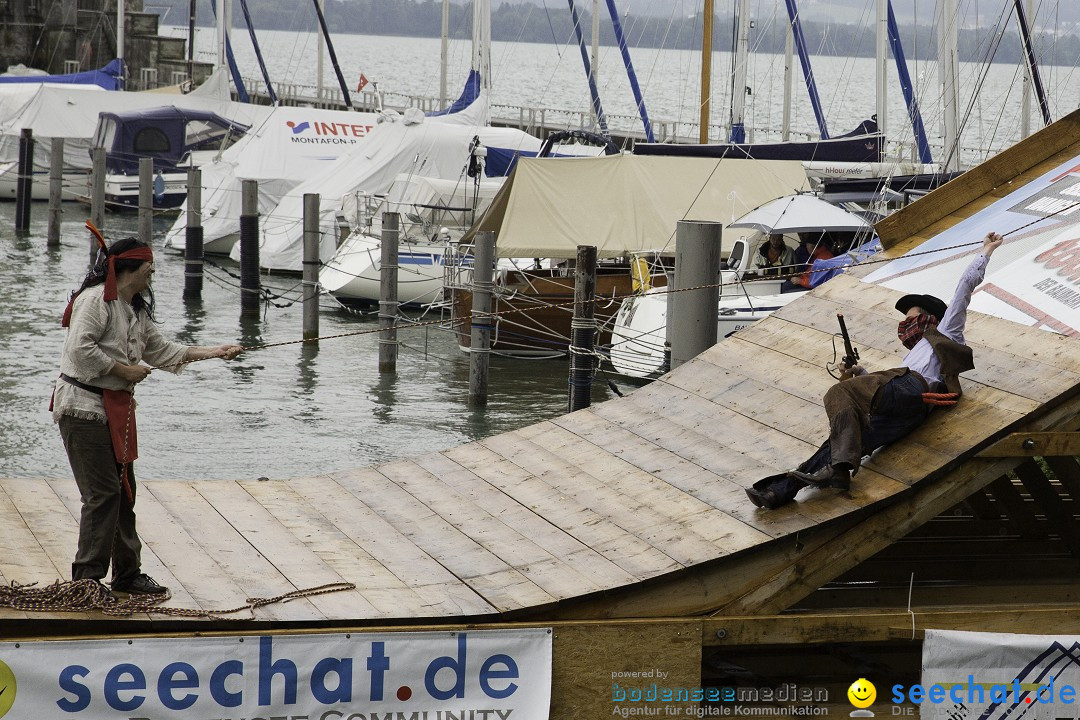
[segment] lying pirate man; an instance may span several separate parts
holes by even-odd
[[[847,490],[865,455],[912,432],[923,422],[935,406],[955,404],[961,392],[958,374],[974,368],[971,349],[964,343],[964,329],[971,295],[983,279],[990,255],[1004,242],[1000,234],[991,231],[984,240],[982,249],[960,278],[950,306],[932,295],[908,294],[899,299],[894,307],[906,316],[898,325],[898,337],[909,351],[898,368],[869,373],[857,364],[845,370],[840,379],[823,397],[830,428],[830,438],[806,461],[793,471],[763,479],[745,491],[757,507],[772,509],[791,502],[802,488],[809,486],[837,488]]]

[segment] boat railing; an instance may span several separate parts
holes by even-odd
[[[587,110],[499,104],[491,104],[491,125],[517,128],[542,138],[554,131],[595,127],[592,111]],[[286,105],[301,105],[340,110],[345,107],[339,88],[324,86],[320,91],[315,86],[300,83],[274,85],[280,102]],[[699,135],[699,123],[689,121],[652,118],[651,122],[656,142],[695,143]],[[606,118],[613,137],[623,148],[645,139],[638,116],[629,114],[607,114]],[[381,107],[402,111],[408,108],[417,108],[425,112],[438,111],[441,106],[438,98],[381,90]],[[818,135],[800,131],[789,131],[786,136],[778,129],[747,127],[747,143],[815,140]],[[999,146],[960,146],[961,167],[970,167],[980,163],[1006,146],[1004,139]],[[886,158],[917,162],[918,150],[912,138],[887,141]],[[375,112],[380,108],[380,93],[366,89],[350,95],[355,110]],[[264,84],[257,78],[243,78],[251,94],[262,102],[268,101]],[[708,136],[715,142],[722,142],[730,136],[730,125],[710,123]],[[930,143],[935,158],[944,154],[943,142]]]

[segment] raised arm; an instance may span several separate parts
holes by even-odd
[[[988,261],[993,252],[1003,243],[1003,236],[995,232],[991,232],[984,238],[982,250],[972,261],[959,280],[950,305],[943,318],[939,319],[938,331],[955,341],[964,343],[963,333],[966,322],[967,311],[973,292],[983,280]]]

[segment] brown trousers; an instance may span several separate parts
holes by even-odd
[[[121,465],[116,462],[109,430],[107,424],[64,415],[58,424],[74,477],[80,492],[82,504],[79,527],[78,547],[71,571],[72,579],[104,579],[111,565],[113,582],[129,580],[140,573],[141,543],[136,532],[136,521],[133,504],[128,502],[121,487],[120,474]],[[134,498],[136,487],[133,465],[128,463],[128,476]]]

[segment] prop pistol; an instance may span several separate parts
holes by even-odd
[[[844,369],[849,369],[858,363],[859,358],[859,354],[857,349],[853,347],[845,322],[844,317],[842,313],[837,313],[837,316],[844,345],[845,354],[842,359],[842,365]]]

